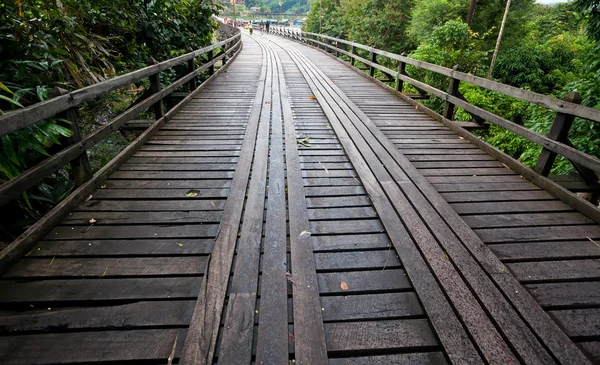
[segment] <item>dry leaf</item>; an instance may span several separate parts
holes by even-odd
[[[348,284],[347,286],[346,282],[342,281],[340,281],[340,288],[344,291],[348,290]]]
[[[302,238],[307,237],[311,235],[311,232],[304,230],[306,231],[302,231],[298,237],[298,238]]]
[[[265,104],[271,104],[271,102],[270,101],[266,101]]]
[[[86,198],[86,201],[88,201],[94,196],[90,195]]]
[[[89,221],[89,223],[93,224],[97,221],[95,219],[91,218]]]
[[[313,95],[310,95],[309,98],[311,99],[315,99],[317,98]]]

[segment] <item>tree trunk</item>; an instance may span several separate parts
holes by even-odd
[[[491,78],[493,74],[494,65],[497,57],[501,41],[502,36],[504,31],[505,25],[509,11],[511,0],[507,0],[506,8],[505,11],[498,36],[496,45],[492,59],[489,71],[488,78],[492,79]]]
[[[469,9],[467,15],[466,22],[468,25],[470,29],[471,27],[472,21],[473,19],[476,6],[477,0],[471,0],[470,3]]]

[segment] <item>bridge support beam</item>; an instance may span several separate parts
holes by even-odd
[[[160,77],[160,72],[149,76],[151,94],[155,94],[161,91]],[[165,114],[164,102],[161,98],[153,107],[154,108],[155,120],[162,118]],[[157,64],[157,61],[151,58],[146,62],[149,66]]]

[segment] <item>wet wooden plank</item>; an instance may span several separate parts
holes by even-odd
[[[541,305],[546,308],[567,307],[600,306],[600,286],[597,281],[582,281],[580,282],[550,283],[528,284],[525,286]]]
[[[375,322],[353,322],[331,323],[325,324],[327,347],[328,353],[344,352],[349,351],[364,351],[368,352],[374,349],[387,349],[406,350],[410,348],[418,348],[420,349],[437,346],[437,342],[428,324],[427,320],[421,319],[415,319],[413,320],[387,320]]]
[[[588,280],[600,279],[600,260],[591,259],[585,260],[562,260],[554,261],[532,262],[511,263],[507,265],[516,278],[523,282],[550,281],[581,280],[590,279]]]
[[[130,277],[153,276],[192,275],[203,275],[207,261],[207,256],[198,256],[196,257],[166,257],[158,259],[154,258],[68,258],[24,259],[20,260],[7,270],[3,277],[8,278],[54,278],[77,277],[94,277],[98,278],[111,277],[121,277],[126,276]]]
[[[446,360],[441,352],[428,352],[426,353],[420,353],[398,354],[389,355],[369,356],[358,357],[332,358],[329,359],[329,365],[385,365],[389,364],[426,365],[441,365],[446,364]]]
[[[358,295],[338,296],[331,296],[321,297],[321,303],[323,307],[323,317],[324,321],[364,320],[369,320],[393,317],[396,318],[422,316],[424,313],[414,292],[406,293],[389,293]]]

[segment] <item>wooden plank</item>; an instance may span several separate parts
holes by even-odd
[[[164,212],[106,212],[102,211],[96,212],[76,212],[70,214],[62,223],[65,225],[80,225],[89,226],[92,218],[96,221],[94,225],[107,225],[118,224],[122,225],[129,224],[173,224],[196,223],[219,223],[222,215],[220,211],[186,211]]]
[[[491,191],[516,191],[539,190],[540,188],[530,183],[524,182],[505,183],[498,184],[480,183],[444,183],[432,184],[439,193],[450,192],[468,192]]]
[[[425,353],[418,353],[398,354],[386,355],[372,356],[336,358],[330,358],[329,365],[376,365],[399,364],[439,365],[443,365],[447,363],[442,353],[438,352],[427,352]]]
[[[224,199],[197,200],[191,199],[186,199],[184,200],[163,200],[159,201],[147,200],[130,200],[126,201],[112,200],[104,200],[88,201],[83,203],[77,208],[76,212],[88,212],[92,213],[101,212],[144,212],[189,211],[220,211],[224,209],[226,203]]]
[[[321,272],[326,271],[357,269],[372,269],[399,268],[401,264],[397,256],[390,247],[388,250],[370,251],[355,251],[345,252],[323,253],[315,253],[315,263],[317,271]]]
[[[143,189],[139,190],[135,189],[100,189],[94,193],[92,199],[96,200],[109,199],[182,199],[188,199],[219,198],[226,198],[229,193],[229,189],[195,188],[197,189]]]
[[[309,209],[308,212],[310,220],[335,219],[363,219],[376,218],[377,214],[375,210],[371,207],[359,207],[353,208],[335,208],[331,209],[325,208]]]
[[[195,237],[202,238],[212,238],[217,234],[218,224],[188,225],[170,225],[166,226],[160,225],[145,225],[133,226],[129,225],[121,226],[114,225],[110,226],[94,225],[90,224],[87,228],[82,226],[59,226],[53,229],[46,238],[46,240],[85,239],[120,239],[153,238],[157,237],[166,238],[191,238]]]
[[[407,351],[410,348],[416,348],[420,349],[437,346],[437,342],[428,324],[427,320],[421,319],[413,319],[409,320],[389,320],[374,322],[356,322],[326,323],[325,327],[328,353],[332,354],[340,352],[354,351],[352,352],[364,351],[368,353],[374,349],[401,350]]]
[[[95,277],[99,278],[110,277],[131,277],[154,276],[183,275],[203,275],[207,261],[207,256],[199,256],[195,257],[165,257],[158,260],[154,258],[70,258],[21,259],[5,272],[4,278],[54,278],[77,277]]]
[[[576,309],[568,310],[550,311],[549,314],[558,321],[570,337],[587,337],[598,336],[600,333],[600,308],[588,308],[586,309]]]
[[[553,201],[538,201],[533,204],[530,202],[524,201],[506,202],[480,202],[458,203],[449,204],[459,214],[491,214],[514,213],[524,213],[529,212],[533,213],[550,212],[573,211],[571,207],[560,201]]]
[[[475,231],[480,238],[486,243],[507,242],[541,241],[552,240],[573,240],[590,238],[595,239],[600,239],[600,227],[593,225],[581,225],[579,226],[550,226],[542,228],[536,227],[518,227],[502,228],[476,229]]]
[[[208,254],[212,252],[213,244],[213,239],[161,239],[117,240],[74,240],[52,241],[41,241],[36,244],[31,251],[25,255],[29,257],[67,257],[71,256],[84,257],[88,257],[145,256],[191,255]]]
[[[378,219],[372,219],[368,220],[360,220],[356,221],[352,220],[339,220],[317,221],[312,221],[310,224],[311,233],[318,234],[339,234],[362,233],[376,233],[383,232],[384,228]]]
[[[323,309],[323,317],[324,321],[364,320],[368,320],[392,317],[396,318],[421,316],[424,314],[417,297],[413,291],[408,293],[389,293],[358,295],[338,296],[331,296],[321,297],[321,302]]]
[[[600,286],[597,281],[582,281],[580,282],[550,283],[528,284],[525,286],[538,302],[543,307],[547,309],[554,309],[570,307],[572,308],[577,307],[596,306],[600,306]]]
[[[490,247],[493,251],[501,260],[516,261],[547,259],[562,259],[591,258],[600,258],[600,248],[588,240],[584,241],[566,241],[544,242],[511,243],[503,244],[495,244]]]
[[[600,279],[600,260],[592,259],[585,260],[567,260],[553,261],[512,263],[506,264],[519,281],[528,283],[532,282],[545,281],[586,280]]]
[[[20,314],[6,315],[0,316],[0,327],[4,333],[15,335],[21,332],[36,332],[41,333],[70,331],[82,329],[89,330],[109,329],[113,330],[120,329],[130,330],[135,328],[140,329],[146,327],[183,327],[188,325],[190,320],[194,302],[189,300],[179,301],[144,301],[136,303],[84,308],[55,308],[42,312],[37,310]]]
[[[361,249],[384,248],[390,248],[391,242],[386,233],[378,233],[376,234],[365,234],[343,235],[321,235],[312,237],[313,247],[314,251],[323,251],[346,250]]]
[[[570,225],[589,224],[594,222],[577,212],[570,212],[562,213],[558,212],[556,213],[539,213],[535,214],[529,213],[505,214],[487,215],[480,215],[464,216],[463,220],[472,228],[509,227],[528,226]]]
[[[0,280],[0,287],[3,294],[0,298],[0,303],[7,304],[22,304],[26,310],[32,305],[39,303],[43,310],[45,303],[53,302],[68,303],[80,303],[92,301],[106,301],[125,300],[129,301],[151,299],[196,299],[203,278],[197,277],[162,277],[160,278],[100,278],[89,278],[82,280],[40,280],[23,282],[22,280]],[[120,290],[115,290],[116,286]]]
[[[556,200],[555,197],[544,191],[538,190],[532,191],[512,191],[504,192],[506,191],[484,192],[463,192],[443,193],[439,194],[449,203],[474,202],[484,202],[497,201],[504,202],[524,200],[530,201],[530,204],[535,205],[540,200]]]
[[[144,361],[148,362],[167,361],[177,340],[178,347],[185,337],[185,331],[180,329],[153,329],[150,330],[91,332],[12,336],[0,342],[0,356],[6,365],[62,363],[87,363],[115,361]]]

